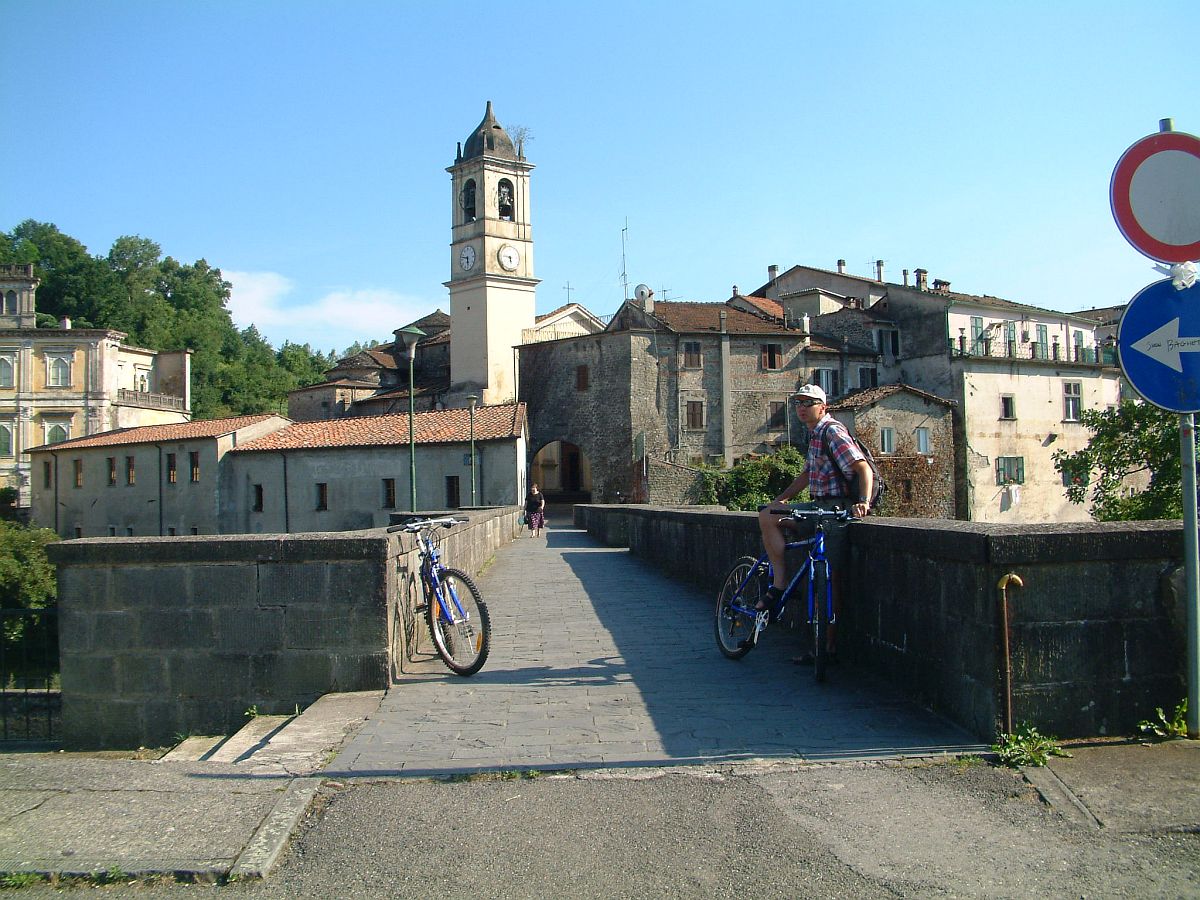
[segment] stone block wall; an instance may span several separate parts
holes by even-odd
[[[374,530],[345,533],[86,539],[49,545],[49,554],[58,567],[64,746],[70,749],[160,747],[188,734],[227,734],[241,726],[250,707],[264,714],[288,714],[328,692],[386,689],[392,673],[402,671],[423,636],[423,624],[415,618],[417,556],[413,536]],[[472,510],[469,524],[442,533],[444,555],[449,564],[473,574],[520,529],[518,509]]]
[[[901,691],[955,721],[982,740],[991,741],[1004,724],[1007,687],[1001,623],[1000,577],[1010,573],[1020,576],[1024,587],[1008,589],[1012,717],[1063,738],[1129,734],[1159,706],[1172,709],[1186,693],[1185,611],[1181,602],[1182,534],[1180,522],[1088,523],[1036,526],[1007,526],[929,519],[873,519],[851,526],[848,598],[840,620],[839,653],[855,664],[876,672]],[[625,546],[675,577],[706,586],[713,598],[723,576],[738,555],[762,552],[754,513],[637,506],[614,507],[577,506],[575,521],[611,545]]]

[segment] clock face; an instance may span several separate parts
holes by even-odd
[[[510,271],[516,270],[520,262],[520,255],[516,248],[509,245],[503,245],[498,252],[498,259],[500,264],[505,270]]]
[[[469,271],[474,265],[476,257],[475,250],[473,246],[468,245],[461,250],[459,257],[459,261],[461,268],[465,271]]]

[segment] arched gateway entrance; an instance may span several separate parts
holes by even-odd
[[[592,495],[592,477],[590,461],[578,446],[569,442],[557,440],[547,444],[535,454],[530,468],[529,481],[538,484],[550,503],[589,503]]]

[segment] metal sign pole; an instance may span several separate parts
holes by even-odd
[[[1200,738],[1200,590],[1198,586],[1198,572],[1200,568],[1199,540],[1197,529],[1197,487],[1194,413],[1180,415],[1180,438],[1184,524],[1184,548],[1186,577],[1187,633],[1187,731],[1190,738]]]

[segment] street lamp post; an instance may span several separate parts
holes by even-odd
[[[410,325],[397,331],[403,341],[409,357],[409,416],[410,486],[410,511],[416,513],[417,507],[414,418],[414,366],[416,346],[420,338],[426,336],[423,331],[414,325]]]
[[[471,502],[472,506],[477,505],[476,492],[476,465],[475,432],[474,421],[476,404],[480,398],[476,395],[472,394],[467,396],[469,407],[470,435],[470,467],[471,489]]]

